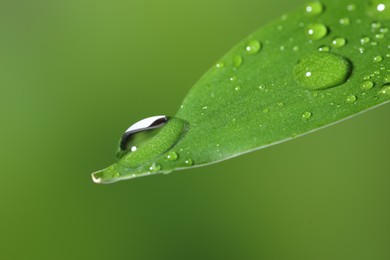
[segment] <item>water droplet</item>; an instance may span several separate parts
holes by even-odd
[[[390,97],[390,84],[385,84],[387,85],[384,85],[378,93],[378,95],[384,97],[388,97],[386,98]]]
[[[324,89],[337,86],[347,81],[350,75],[351,69],[351,65],[349,61],[343,57],[335,54],[324,52],[316,52],[305,57],[298,61],[295,65],[294,70],[294,74],[297,81],[302,87],[315,90],[318,89]]]
[[[371,25],[371,26],[374,31],[380,29],[382,26],[383,25],[379,22],[373,22]]]
[[[320,52],[329,52],[330,50],[331,49],[327,46],[320,46],[319,49]]]
[[[319,40],[323,38],[327,35],[328,31],[327,27],[325,25],[321,24],[317,23],[319,24],[310,24],[306,26],[306,33],[307,37],[311,40]]]
[[[386,20],[390,19],[390,1],[388,0],[371,0],[370,2],[369,0],[368,13],[372,18],[373,18],[381,20]]]
[[[350,11],[354,11],[358,8],[357,7],[355,4],[350,4],[347,6],[347,10]]]
[[[364,45],[370,42],[371,41],[370,37],[369,37],[365,36],[367,37],[363,37],[360,39],[360,43],[363,45]]]
[[[299,49],[299,46],[294,46],[293,49],[293,51],[299,51],[300,47]]]
[[[174,161],[178,159],[178,154],[176,152],[172,151],[168,153],[166,157],[169,161]]]
[[[188,128],[188,122],[175,117],[159,116],[147,118],[134,124],[128,128],[121,138],[117,154],[118,163],[129,168],[136,168],[154,160],[176,145]]]
[[[305,8],[305,13],[309,15],[317,15],[322,13],[324,9],[324,7],[321,2],[317,1],[313,1],[308,3]]]
[[[266,108],[267,109],[263,109],[263,113],[269,113],[270,111],[270,110]]]
[[[242,64],[243,63],[243,59],[241,55],[236,55],[235,57],[234,55],[233,61],[233,65],[235,68],[239,68]]]
[[[235,76],[233,76],[228,79],[232,82],[233,82],[237,80],[237,77]]]
[[[149,167],[149,171],[152,173],[153,173],[157,172],[161,170],[161,165],[154,163]]]
[[[334,38],[332,42],[332,46],[337,48],[341,48],[341,47],[345,46],[346,42],[346,39],[341,37],[336,37],[338,38]]]
[[[194,164],[193,160],[189,158],[190,159],[186,159],[184,162],[185,166],[192,166]]]
[[[251,54],[252,55],[258,53],[261,49],[262,46],[260,42],[256,40],[253,40],[251,41],[246,45],[245,50],[247,54]]]
[[[383,59],[383,57],[378,55],[379,56],[375,56],[373,59],[374,62],[378,63],[382,61]]]
[[[235,91],[240,91],[241,89],[241,87],[240,86],[236,86],[235,89]]]
[[[122,136],[119,144],[119,148],[117,154],[117,159],[121,158],[128,153],[137,151],[138,147],[143,145],[152,138],[159,132],[161,127],[165,125],[168,121],[168,118],[165,116],[156,116],[154,117],[146,118],[134,124],[126,130]]]
[[[284,103],[283,102],[279,102],[278,105],[279,107],[283,107],[284,105]]]
[[[357,99],[357,96],[353,95],[351,95],[347,97],[346,100],[347,103],[355,103]]]
[[[383,28],[380,28],[380,32],[384,34],[389,32],[389,29],[385,27],[381,27]]]
[[[341,18],[339,22],[340,22],[341,25],[349,25],[350,23],[350,19],[346,17],[345,18]]]
[[[214,66],[217,66],[215,67],[219,69],[224,68],[224,66],[225,66],[223,62],[219,62]]]
[[[303,112],[302,118],[306,119],[310,119],[312,117],[312,113],[310,112],[305,112],[304,114]]]
[[[383,79],[384,83],[390,83],[390,75],[385,75]]]
[[[366,80],[368,81],[363,82],[361,86],[361,89],[364,90],[370,90],[374,87],[374,83],[372,81]]]

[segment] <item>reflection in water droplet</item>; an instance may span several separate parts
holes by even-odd
[[[361,89],[364,90],[369,90],[373,88],[374,87],[374,83],[372,81],[366,80],[368,81],[363,82],[361,86]]]
[[[166,157],[169,161],[174,161],[178,159],[178,154],[176,152],[172,151],[168,153]]]
[[[368,13],[372,18],[373,18],[381,20],[386,20],[390,19],[390,1],[388,0],[371,0],[370,2],[369,0]]]
[[[236,68],[240,67],[242,65],[243,61],[243,60],[242,56],[238,55],[236,55],[235,57],[234,55],[233,62],[233,66]]]
[[[347,97],[346,100],[347,103],[355,103],[357,99],[358,98],[354,95],[351,95]]]
[[[340,48],[344,46],[345,46],[346,43],[346,39],[341,37],[336,37],[338,38],[333,39],[332,44],[333,47]]]
[[[305,13],[309,15],[317,15],[322,13],[324,9],[324,7],[321,2],[317,1],[312,1],[314,2],[309,2],[305,7]]]
[[[389,98],[390,96],[390,84],[385,84],[378,93],[379,97],[380,96]]]
[[[311,40],[318,40],[323,38],[327,35],[328,31],[327,27],[325,25],[321,24],[317,23],[319,24],[310,24],[306,26],[306,33],[307,37]]]
[[[261,49],[262,46],[260,42],[256,40],[253,40],[249,42],[245,48],[246,53],[249,54],[253,55],[254,54],[258,53]]]
[[[305,119],[310,119],[312,117],[312,113],[310,112],[306,112],[301,116]]]
[[[295,64],[294,68],[294,72],[295,78],[300,85],[305,88],[316,90],[317,89],[324,89],[334,87],[339,85],[347,81],[350,75],[351,69],[351,65],[349,61],[343,57],[335,54],[324,52],[316,52],[305,57],[300,60]]]

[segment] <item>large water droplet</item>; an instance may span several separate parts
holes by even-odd
[[[322,3],[318,1],[312,1],[314,2],[309,2],[305,7],[305,13],[309,15],[317,15],[322,13],[324,9],[324,7]]]
[[[381,20],[386,20],[390,19],[390,1],[388,0],[370,0],[372,1],[368,1],[368,7],[367,11],[369,15],[373,18]]]
[[[328,31],[327,27],[323,24],[317,23],[315,24],[308,24],[305,29],[307,37],[311,40],[318,40],[323,38],[327,35]]]
[[[253,40],[251,41],[246,45],[245,50],[247,54],[251,54],[252,55],[258,53],[261,49],[262,46],[260,42],[256,40]]]
[[[312,117],[312,113],[310,112],[305,112],[304,114],[303,112],[302,118],[306,119],[310,119]]]
[[[186,132],[188,128],[188,122],[178,118],[163,116],[156,116],[154,117],[146,118],[134,124],[126,130],[120,141],[117,156],[120,164],[130,168],[135,168],[141,165],[155,160],[157,157],[162,155],[174,147]]]
[[[357,96],[353,95],[351,95],[347,97],[346,100],[347,103],[355,103],[357,99]]]
[[[347,81],[350,75],[351,69],[351,64],[348,60],[341,56],[335,54],[324,52],[316,52],[305,57],[300,60],[295,64],[294,69],[294,74],[297,81],[302,87],[315,90],[320,89],[324,89],[334,87],[339,85]]]
[[[176,152],[172,151],[168,153],[166,157],[169,161],[174,161],[178,159],[178,154]]]
[[[137,122],[128,128],[122,136],[119,144],[119,148],[117,154],[117,159],[121,158],[126,154],[130,152],[134,152],[141,146],[147,142],[157,134],[161,129],[159,129],[168,122],[168,118],[165,116],[153,116],[155,117],[150,117]]]
[[[390,84],[385,84],[378,93],[379,96],[389,98],[390,96]]]

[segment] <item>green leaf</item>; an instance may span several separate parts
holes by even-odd
[[[350,2],[335,0],[328,0],[321,2],[312,2],[301,8],[285,15],[252,34],[232,49],[196,83],[187,96],[175,117],[161,117],[149,119],[133,126],[122,138],[118,162],[108,168],[93,174],[94,182],[105,183],[158,173],[168,173],[175,170],[206,165],[228,159],[248,152],[291,139],[345,119],[390,101],[390,47],[389,43],[390,11],[390,0],[357,0]],[[139,141],[141,135],[146,135]]]

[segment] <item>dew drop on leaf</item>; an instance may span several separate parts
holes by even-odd
[[[250,41],[246,46],[245,49],[246,53],[252,55],[258,53],[261,49],[262,46],[260,42],[256,40],[252,40],[254,41]]]
[[[326,52],[317,52],[304,57],[297,62],[294,67],[294,75],[296,80],[301,86],[305,88],[314,90],[323,89],[334,87],[339,85],[347,81],[350,75],[351,69],[351,65],[349,61],[345,58],[341,56],[334,54]]]
[[[379,96],[385,97],[389,97],[390,95],[390,84],[385,84],[378,93]]]
[[[379,55],[377,57],[376,55],[373,59],[374,62],[378,63],[382,61],[383,59],[383,57]]]
[[[366,80],[368,81],[364,81],[361,86],[361,89],[364,90],[371,90],[373,88],[374,84],[372,81]]]
[[[337,48],[341,48],[341,47],[345,46],[346,42],[346,39],[341,37],[336,37],[338,38],[334,38],[332,42],[332,46]]]
[[[312,117],[312,113],[310,112],[305,112],[304,114],[303,112],[302,118],[306,119],[310,119]]]
[[[169,161],[174,161],[178,159],[178,154],[176,152],[172,151],[168,153],[166,157]]]
[[[323,38],[327,35],[328,31],[327,27],[323,24],[317,23],[313,24],[308,24],[305,29],[306,30],[306,34],[309,40],[319,40]]]
[[[390,0],[370,0],[372,1],[367,1],[369,2],[368,7],[368,14],[373,18],[381,20],[389,20],[390,18]]]
[[[153,173],[157,172],[161,170],[161,165],[154,163],[149,167],[149,171]]]
[[[314,2],[309,2],[305,7],[305,13],[309,15],[317,15],[322,13],[324,9],[324,8],[323,4],[319,1],[312,1]]]
[[[238,55],[237,55],[233,57],[233,65],[235,68],[239,68],[242,64],[243,63],[243,59],[242,56]]]
[[[357,99],[358,98],[354,95],[351,95],[347,97],[346,100],[347,103],[355,103]]]

